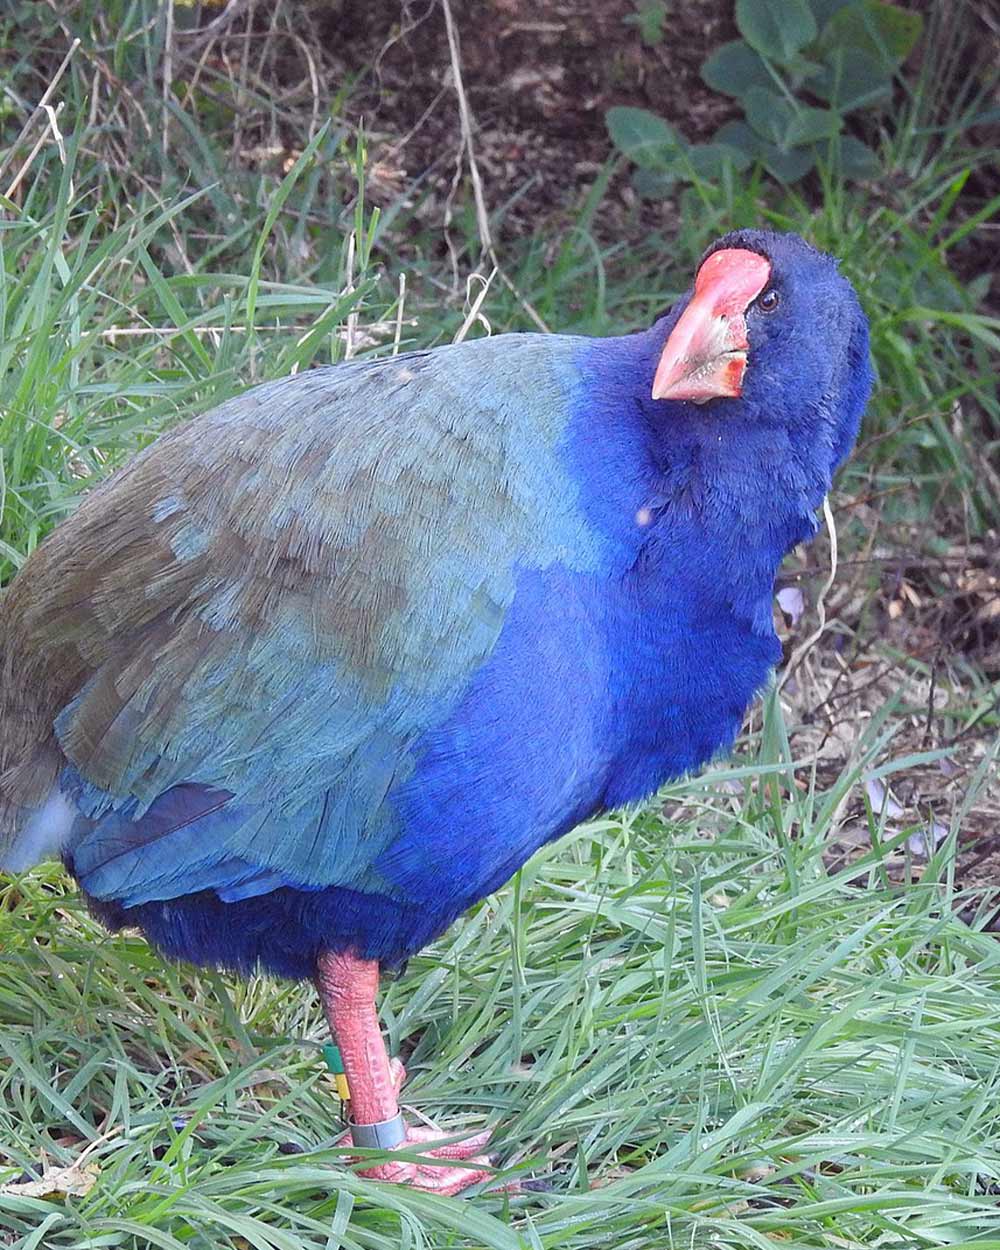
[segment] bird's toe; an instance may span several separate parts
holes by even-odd
[[[487,1130],[458,1141],[448,1141],[450,1135],[431,1128],[408,1128],[405,1145],[410,1146],[426,1145],[430,1147],[425,1152],[429,1157],[452,1160],[469,1160],[480,1154],[490,1142],[491,1132]],[[482,1160],[488,1165],[489,1160]]]
[[[410,1127],[400,1149],[419,1150],[425,1159],[441,1162],[418,1162],[400,1159],[392,1159],[361,1170],[360,1174],[372,1179],[407,1185],[429,1192],[445,1195],[455,1195],[472,1186],[491,1179],[494,1173],[490,1160],[480,1153],[489,1142],[490,1132],[481,1132],[460,1141],[450,1141],[448,1133],[425,1127]]]

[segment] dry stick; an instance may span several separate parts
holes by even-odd
[[[349,360],[354,354],[355,348],[355,340],[358,322],[358,315],[355,304],[349,313],[346,321],[345,360]],[[345,294],[351,294],[355,291],[354,276],[356,241],[356,232],[352,231],[348,240],[348,245],[346,266],[347,270],[347,279],[345,287]]]
[[[169,146],[170,114],[169,103],[172,88],[173,70],[174,0],[166,0],[165,9],[165,24],[162,81],[162,127],[161,144],[164,161],[168,158]]]
[[[479,233],[484,250],[491,253],[493,245],[488,213],[472,139],[472,120],[462,77],[457,33],[453,19],[449,0],[442,0],[453,75],[458,101],[462,136],[468,159],[473,187]]]
[[[523,297],[506,274],[498,259],[493,243],[481,177],[475,155],[472,131],[472,119],[462,76],[458,38],[449,0],[441,0],[445,21],[453,79],[458,100],[460,120],[463,142],[468,159],[474,195],[478,230],[483,248],[493,263],[497,274],[541,331],[549,333],[549,328],[527,299]]]
[[[480,320],[485,325],[487,333],[491,333],[489,323],[479,311],[498,272],[495,265],[489,276],[485,279],[479,274],[471,274],[467,281],[467,294],[469,288],[474,281],[478,281],[481,285],[481,289],[471,305],[462,325],[452,341],[456,343],[462,342],[475,321]]]
[[[818,625],[815,631],[794,651],[778,684],[779,691],[791,675],[825,631],[827,623],[826,616],[826,598],[835,581],[838,567],[838,543],[836,527],[829,501],[828,494],[823,501],[823,512],[830,539],[830,555],[831,563],[829,575],[820,592],[817,604]]]
[[[58,127],[57,120],[65,105],[62,100],[54,109],[49,104],[43,107],[48,119],[48,126],[41,133],[26,159],[5,192],[5,198],[10,199],[15,193],[18,187],[30,168],[46,140],[50,128],[56,143],[62,160],[65,165],[66,155],[63,137]]]
[[[214,40],[209,39],[205,41],[200,53],[196,67],[185,88],[184,95],[180,102],[180,111],[184,113],[198,88],[203,71],[214,46]],[[182,31],[178,34],[190,33]]]
[[[304,57],[308,66],[312,98],[312,114],[307,138],[311,142],[318,130],[321,105],[320,100],[320,92],[319,77],[314,57],[306,40],[296,35],[293,37]]]
[[[35,121],[43,112],[81,42],[80,38],[75,38],[56,71],[38,104],[34,108],[25,122],[20,132],[9,149],[6,157],[0,163],[0,179],[3,175],[18,147]]]
[[[182,334],[211,335],[218,335],[223,332],[219,326],[172,326],[116,327],[106,328],[96,332],[96,337],[113,341],[118,338],[160,336],[166,339]],[[230,334],[257,333],[265,332],[284,333],[291,333],[294,327],[273,325],[261,325],[252,327],[247,325],[234,325],[225,327],[225,332]],[[391,324],[395,330],[395,324],[387,321],[377,321],[367,324],[367,334],[388,333]],[[416,319],[400,322],[400,335],[402,324],[411,325],[417,324]],[[338,333],[346,340],[347,334],[346,329]]]
[[[249,70],[250,50],[249,45],[245,45],[239,60],[237,73],[233,75],[228,58],[223,52],[223,62],[230,76],[235,79],[236,95],[235,120],[231,148],[234,160],[243,145],[243,118],[246,111],[245,102]],[[256,0],[248,0],[248,9],[246,21],[246,30],[251,31],[255,15]]]
[[[398,356],[400,348],[403,322],[403,314],[406,291],[406,276],[405,271],[399,274],[399,290],[396,320],[392,356]]]
[[[88,119],[88,129],[92,130],[96,127],[100,106],[100,90],[101,80],[99,68],[95,66],[91,88],[90,109]]]

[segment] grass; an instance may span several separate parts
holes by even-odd
[[[413,1046],[407,1099],[455,1130],[494,1122],[504,1178],[553,1171],[553,1193],[443,1200],[373,1185],[354,1176],[337,1146],[337,1107],[317,1053],[325,1032],[314,996],[305,988],[234,982],[161,963],[139,939],[109,938],[87,919],[58,872],[46,868],[0,893],[0,928],[6,952],[0,995],[0,1138],[14,1173],[74,1159],[92,1141],[100,1179],[88,1196],[64,1202],[0,1197],[0,1225],[15,1246],[428,1247],[890,1246],[997,1245],[1000,1223],[991,1186],[1000,1180],[1000,948],[993,937],[955,919],[946,847],[920,882],[902,890],[884,882],[884,845],[840,875],[828,876],[821,857],[839,801],[886,751],[885,733],[872,726],[846,770],[825,793],[781,752],[781,724],[772,722],[729,771],[667,790],[670,820],[654,808],[589,824],[531,861],[514,885],[482,904],[387,989],[382,1016],[394,1049]]]
[[[110,937],[91,922],[54,866],[0,885],[0,1246],[191,1250],[607,1247],[1000,1247],[1000,954],[983,905],[958,913],[956,837],[997,773],[995,685],[957,657],[936,678],[957,693],[937,723],[944,740],[970,730],[983,741],[935,858],[900,886],[891,870],[909,833],[866,809],[862,779],[880,771],[893,780],[935,763],[942,748],[912,744],[920,705],[852,706],[857,733],[834,768],[807,749],[803,711],[772,698],[730,767],[669,788],[646,808],[593,822],[534,858],[513,883],[469,914],[386,989],[382,1016],[394,1050],[409,1054],[408,1102],[456,1131],[495,1123],[501,1176],[550,1175],[552,1192],[446,1201],[359,1179],[337,1144],[338,1106],[319,1063],[324,1029],[310,988],[221,977],[163,963],[137,937]],[[0,580],[5,580],[86,487],[167,425],[253,382],[345,355],[449,341],[469,311],[464,279],[479,257],[474,214],[459,201],[452,231],[455,271],[420,208],[419,184],[374,209],[366,195],[365,144],[340,97],[300,117],[256,83],[206,68],[202,91],[164,99],[155,76],[164,52],[163,9],[88,0],[74,8],[19,5],[2,17],[4,105],[38,99],[73,30],[86,38],[57,91],[62,142],[42,145],[0,213]],[[553,328],[601,335],[646,323],[683,287],[703,246],[721,231],[765,219],[841,254],[869,309],[880,384],[861,450],[839,483],[843,555],[852,557],[897,528],[945,543],[987,533],[1000,517],[1000,413],[995,384],[1000,322],[983,309],[983,285],[959,280],[952,263],[1000,203],[969,196],[984,157],[961,140],[977,101],[942,92],[942,75],[919,81],[883,140],[887,179],[863,190],[828,183],[808,202],[756,180],[687,190],[669,246],[638,227],[610,242],[604,214],[620,170],[606,167],[562,236],[508,242],[501,255],[514,290],[495,279],[482,307],[495,331],[530,328],[527,303]],[[288,169],[258,173],[229,158],[227,129],[251,116],[297,133]],[[76,1162],[87,1149],[98,1179],[86,1195],[42,1198],[1,1190],[4,1182]],[[850,868],[829,869],[823,857],[837,833],[866,820],[869,847]],[[878,496],[877,535],[848,502],[861,494]],[[3,170],[0,194],[27,158],[41,120]],[[921,662],[898,656],[899,676],[923,675]],[[110,75],[136,92],[134,104],[109,91]]]

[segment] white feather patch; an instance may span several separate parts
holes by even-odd
[[[0,866],[8,872],[22,872],[44,859],[57,857],[66,845],[74,821],[78,814],[78,809],[57,788],[52,791],[44,804],[29,817],[8,855]]]

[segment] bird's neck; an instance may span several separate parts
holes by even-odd
[[[650,399],[646,380],[652,377],[662,335],[652,332],[592,343],[581,370],[584,394],[578,406],[573,454],[585,483],[591,520],[616,542],[624,560],[640,560],[650,577],[685,577],[691,565],[709,567],[740,602],[769,597],[775,574],[786,552],[816,532],[816,513],[829,486],[828,473],[781,425],[759,423],[688,404],[659,405]]]

